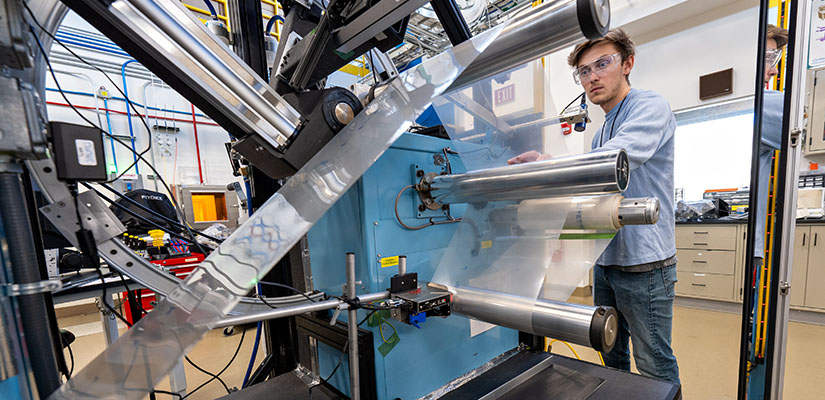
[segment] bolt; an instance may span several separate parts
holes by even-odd
[[[378,226],[379,224],[376,220],[374,223],[374,226]]]
[[[447,210],[449,209],[449,205],[443,205],[442,208],[443,210]]]
[[[416,176],[418,177],[422,177],[424,176],[424,172],[423,170],[420,170],[416,171]]]
[[[418,210],[422,212],[425,211],[426,207],[424,206],[426,205],[420,204],[419,203]]]

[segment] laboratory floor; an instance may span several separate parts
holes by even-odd
[[[735,399],[736,395],[740,316],[736,314],[677,306],[674,310],[674,329],[673,345],[679,364],[685,399]],[[789,400],[821,398],[821,390],[818,384],[825,374],[825,340],[825,326],[791,322],[789,328],[788,348],[784,392],[784,398]],[[78,336],[73,346],[76,372],[103,350],[104,345],[100,322],[97,313],[91,313],[59,318],[60,326],[73,332]],[[224,336],[221,330],[213,330],[190,352],[190,358],[204,368],[214,373],[223,368],[234,353],[241,336],[239,330],[231,337]],[[254,326],[247,331],[241,351],[234,363],[222,376],[229,386],[240,386],[248,363],[254,340]],[[193,395],[189,399],[212,399],[226,394],[221,384],[214,380]],[[209,378],[187,364],[185,370],[190,391]],[[593,362],[599,362],[597,353],[591,349],[572,345],[582,359]],[[572,352],[564,345],[556,343],[551,351],[572,357]],[[168,390],[168,383],[165,379],[156,389]],[[157,399],[172,398],[167,395],[158,394]],[[264,357],[259,351],[256,364]],[[581,302],[586,303],[588,299],[582,297]]]

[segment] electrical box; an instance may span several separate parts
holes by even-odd
[[[804,148],[806,155],[816,155],[825,154],[825,68],[809,71],[810,75],[808,81],[810,86],[808,104],[807,108],[808,116],[807,136]]]
[[[104,181],[108,179],[103,147],[102,132],[96,128],[60,122],[50,122],[50,131],[52,138],[55,162],[58,179],[65,181]]]

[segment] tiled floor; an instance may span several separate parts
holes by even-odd
[[[686,399],[732,399],[736,398],[739,323],[740,315],[682,307],[675,307],[673,344],[680,366],[684,394]],[[825,376],[825,326],[812,325],[792,322],[789,329],[784,398],[789,400],[822,398],[818,384]],[[103,339],[99,329],[93,329],[100,326],[96,315],[89,314],[84,316],[60,318],[61,326],[85,335],[79,336],[73,346],[77,371],[104,349]],[[226,338],[219,329],[209,333],[190,353],[190,357],[202,367],[213,372],[220,371],[231,357],[240,338],[240,332]],[[235,362],[222,376],[229,386],[240,386],[250,355],[254,338],[254,329],[250,329],[247,333],[243,346]],[[214,381],[196,393],[189,399],[212,399],[225,394],[223,387]],[[209,378],[186,364],[186,372],[190,390]],[[598,354],[591,349],[573,345],[581,359],[598,363]],[[567,355],[573,355],[563,344],[554,344],[552,351]],[[157,389],[168,390],[168,382],[163,382]],[[256,363],[264,356],[260,351]],[[159,394],[158,399],[170,398]]]

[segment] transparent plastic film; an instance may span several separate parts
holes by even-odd
[[[202,337],[217,322],[268,272],[309,229],[415,120],[418,116],[501,31],[498,27],[441,54],[402,74],[396,79],[345,128],[339,133],[252,216],[197,268],[194,272],[151,312],[55,393],[50,398],[103,398],[142,399]]]
[[[545,93],[549,89],[541,60],[530,63],[440,97],[432,102],[452,141],[451,149],[456,152],[467,169],[465,173],[435,178],[432,188],[432,198],[445,203],[467,203],[467,209],[433,277],[433,282],[455,289],[466,288],[463,293],[483,293],[487,301],[505,303],[514,299],[532,304],[539,298],[566,301],[585,276],[621,226],[618,216],[618,209],[627,180],[621,171],[623,152],[569,155],[561,124],[566,122],[573,125],[587,118],[578,103],[559,111]],[[531,326],[532,311],[507,313],[505,326]]]

